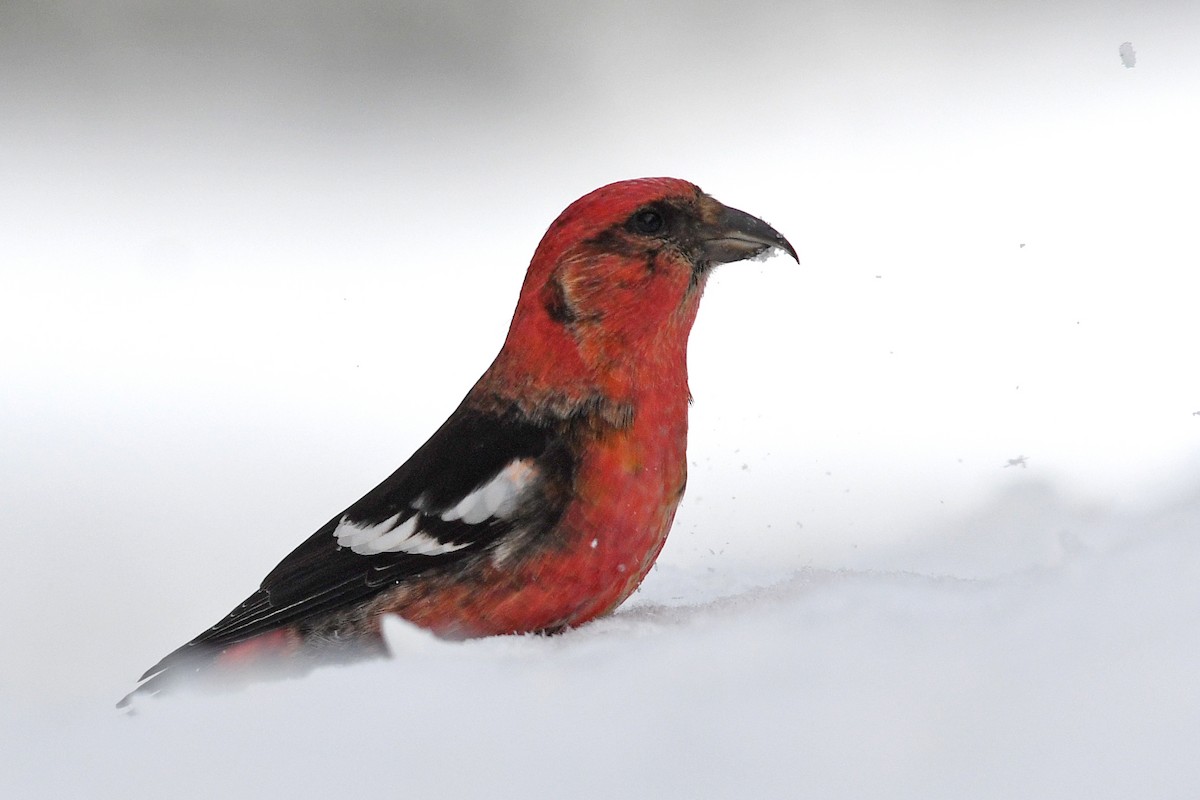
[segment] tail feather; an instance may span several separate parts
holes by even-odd
[[[299,660],[290,658],[301,646],[301,637],[294,629],[286,627],[263,633],[241,641],[222,645],[207,641],[201,636],[170,653],[145,672],[134,689],[116,704],[119,709],[128,709],[135,698],[153,696],[183,684],[220,688],[236,687],[252,680],[277,674],[294,674],[300,665]]]

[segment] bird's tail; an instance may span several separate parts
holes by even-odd
[[[282,627],[234,643],[217,644],[199,637],[167,655],[142,675],[137,686],[116,704],[118,709],[129,709],[135,698],[153,696],[185,684],[206,688],[234,688],[254,680],[292,675],[307,671],[304,660],[292,658],[300,648],[302,637],[292,627]]]

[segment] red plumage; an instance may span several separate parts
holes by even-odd
[[[265,666],[292,671],[322,660],[383,653],[381,618],[391,613],[449,638],[555,630],[579,625],[614,609],[638,587],[664,544],[686,483],[687,341],[711,267],[778,248],[796,256],[786,239],[761,220],[722,205],[686,181],[655,177],[603,186],[571,204],[547,230],[529,266],[506,341],[498,356],[443,426],[395,473],[308,538],[267,576],[260,589],[215,626],[163,659],[145,674],[136,692],[155,693],[180,678],[256,674]]]

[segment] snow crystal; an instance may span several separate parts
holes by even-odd
[[[1131,42],[1125,42],[1120,45],[1119,53],[1123,66],[1128,69],[1133,68],[1136,63],[1136,54]]]

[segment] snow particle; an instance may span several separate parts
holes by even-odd
[[[1136,54],[1131,42],[1125,42],[1120,45],[1119,52],[1122,64],[1126,69],[1130,69],[1134,67],[1136,63]]]

